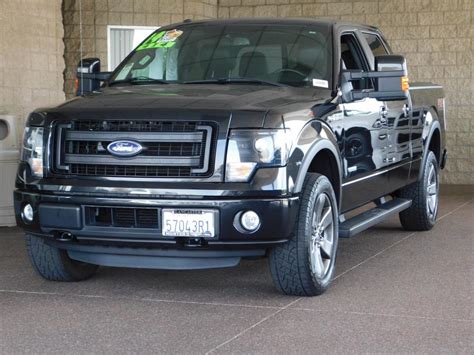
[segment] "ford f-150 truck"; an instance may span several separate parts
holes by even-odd
[[[445,166],[445,97],[442,87],[428,83],[409,84],[405,58],[394,54],[378,28],[339,22],[304,19],[247,19],[241,20],[187,21],[158,29],[126,57],[113,73],[101,72],[99,59],[82,59],[77,70],[79,96],[57,107],[36,110],[28,117],[14,195],[17,223],[25,231],[28,252],[35,270],[47,280],[74,281],[90,278],[100,266],[169,269],[198,269],[237,266],[242,258],[268,257],[274,284],[284,294],[313,296],[325,291],[333,278],[339,238],[349,238],[396,213],[406,230],[429,230],[434,226],[438,211],[439,171]]]

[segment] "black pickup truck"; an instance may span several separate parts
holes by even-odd
[[[36,110],[28,117],[14,195],[17,224],[25,230],[28,251],[34,268],[47,280],[74,281],[91,277],[99,266],[169,269],[194,269],[236,266],[242,258],[268,257],[275,287],[288,295],[319,295],[328,288],[334,273],[339,238],[351,237],[397,212],[405,230],[430,230],[434,225],[438,210],[439,172],[446,162],[444,131],[446,123],[444,89],[430,83],[408,84],[406,59],[393,53],[378,28],[347,23],[301,19],[248,19],[244,20],[189,21],[160,28],[136,48],[112,73],[100,72],[100,61],[93,59],[81,60],[78,70],[80,96],[57,107]]]

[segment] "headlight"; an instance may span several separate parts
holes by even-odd
[[[21,160],[28,163],[31,169],[33,176],[39,178],[43,177],[43,139],[44,129],[37,127],[26,127],[24,133],[23,143],[21,156]]]
[[[229,137],[226,162],[226,181],[231,182],[244,182],[248,181],[255,170],[261,167],[278,167],[286,165],[289,151],[291,144],[288,130],[280,129],[269,130],[263,129],[257,129],[253,130],[232,130]]]

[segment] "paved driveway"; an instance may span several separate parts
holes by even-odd
[[[325,295],[314,298],[299,298],[280,295],[273,290],[266,260],[244,261],[238,268],[207,271],[163,271],[102,268],[95,278],[81,283],[53,283],[44,281],[35,274],[28,263],[20,230],[0,228],[0,353],[172,353],[273,353],[368,352],[431,352],[474,353],[473,278],[474,195],[465,193],[442,196],[439,224],[430,232],[418,233],[404,232],[396,217],[350,240],[341,240],[336,281]]]

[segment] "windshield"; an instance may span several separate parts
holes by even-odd
[[[117,84],[121,82],[135,83],[140,82],[156,84],[171,83],[215,82],[232,83],[232,78],[238,83],[257,83],[266,84],[273,83],[301,87],[329,87],[331,70],[332,49],[329,27],[324,25],[303,26],[238,24],[221,25],[215,24],[193,24],[157,30],[133,51],[131,55],[122,63],[113,74],[108,84]],[[252,79],[247,82],[241,79]]]

